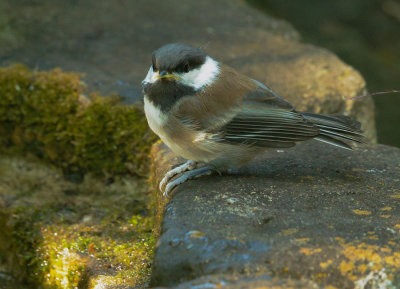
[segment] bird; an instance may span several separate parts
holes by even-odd
[[[205,53],[201,48],[181,43],[171,43],[161,47],[152,53],[152,63],[145,78],[142,82],[145,114],[149,126],[174,153],[186,159],[186,163],[178,166],[167,172],[161,181],[159,187],[166,197],[177,186],[189,180],[216,172],[227,172],[234,171],[269,150],[292,147],[301,142],[313,139],[342,148],[351,150],[356,144],[365,143],[365,138],[359,122],[347,116],[336,114],[322,114],[298,111],[287,101],[266,85],[239,72],[233,68],[218,61]]]

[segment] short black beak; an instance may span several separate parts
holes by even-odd
[[[160,71],[159,76],[160,77],[162,77],[168,74],[168,72],[166,71]]]

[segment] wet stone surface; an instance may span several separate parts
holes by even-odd
[[[307,280],[321,286],[334,286],[338,288],[379,288],[395,288],[400,285],[400,149],[381,145],[348,151],[315,142],[307,142],[288,150],[270,153],[244,168],[236,175],[215,175],[190,181],[177,187],[168,202],[159,194],[159,210],[165,208],[152,276],[152,285],[174,286],[182,282],[208,275],[228,273],[232,276],[253,276],[262,274],[274,280]],[[153,157],[154,163],[153,179],[155,186],[167,170],[182,161],[171,153],[163,144],[153,146]]]

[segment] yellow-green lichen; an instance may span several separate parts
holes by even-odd
[[[115,97],[103,98],[94,93],[85,98],[86,88],[80,79],[81,75],[74,73],[67,73],[57,69],[47,72],[33,71],[21,65],[15,65],[5,68],[0,68],[0,150],[16,151],[24,153],[31,153],[61,168],[68,175],[82,175],[87,172],[98,175],[146,174],[148,167],[148,153],[151,145],[157,138],[148,130],[145,118],[142,111],[136,107],[119,105]]]
[[[399,244],[391,241],[379,245],[375,244],[368,244],[369,240],[378,240],[377,236],[373,235],[366,238],[366,242],[356,240],[352,242],[345,242],[345,240],[339,237],[335,238],[336,244],[320,248],[311,246],[305,247],[298,249],[311,264],[318,264],[314,271],[310,272],[310,278],[324,284],[334,285],[340,287],[347,287],[344,284],[355,286],[355,288],[363,288],[367,283],[374,288],[397,288],[400,281],[398,274],[400,267],[400,261]],[[338,276],[332,279],[328,276]],[[369,234],[375,232],[367,232]]]

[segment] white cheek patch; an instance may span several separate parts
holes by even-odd
[[[152,83],[156,82],[159,78],[159,72],[154,72],[152,66],[150,66],[149,70],[145,78],[142,82],[143,84],[148,83]]]
[[[203,87],[212,83],[220,72],[217,62],[210,57],[208,55],[204,64],[200,68],[192,70],[187,73],[181,73],[176,75],[182,78],[180,82],[184,84],[192,87],[197,90]]]
[[[197,90],[203,87],[212,83],[220,72],[217,62],[210,57],[208,55],[204,64],[200,68],[192,70],[187,73],[173,73],[181,79],[178,81],[185,85],[190,86]],[[154,83],[159,80],[159,72],[154,72],[152,66],[151,66],[145,78],[142,83],[144,84],[149,83]]]

